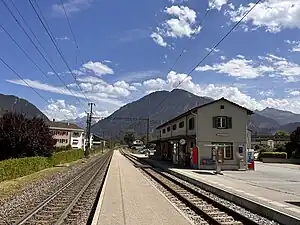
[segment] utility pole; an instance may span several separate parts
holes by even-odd
[[[93,106],[95,106],[95,104],[93,103],[88,103],[88,104],[90,107],[90,113],[87,113],[87,128],[86,135],[87,133],[86,138],[87,138],[86,145],[85,157],[89,157],[90,149],[91,129],[91,125],[93,110]]]
[[[150,119],[148,116],[147,122],[147,126],[146,127],[147,131],[146,142],[146,147],[148,147],[149,139],[150,125]]]
[[[103,140],[102,143],[102,154],[103,152],[105,140],[104,137],[104,130],[102,133]]]

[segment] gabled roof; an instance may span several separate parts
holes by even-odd
[[[57,121],[59,122],[53,121],[49,121],[47,122],[50,128],[54,128],[58,129],[58,128],[62,129],[71,130],[80,130],[84,131],[84,129],[73,123],[61,122]]]
[[[186,116],[191,114],[194,110],[205,107],[206,106],[216,103],[220,101],[225,101],[233,105],[242,109],[246,110],[247,114],[249,115],[253,114],[253,111],[250,110],[237,104],[222,97],[222,98],[219,99],[202,105],[195,107],[184,113],[164,123],[158,126],[156,129],[160,129],[161,128]]]

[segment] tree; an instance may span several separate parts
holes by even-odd
[[[287,156],[288,158],[294,155],[298,155],[300,152],[300,127],[297,127],[290,135],[290,142],[286,144],[286,148]]]
[[[9,112],[3,115],[0,119],[0,160],[11,158],[27,157],[40,156],[51,156],[54,150],[55,141],[50,133],[49,128],[43,119],[35,117],[31,119],[27,119],[23,114]]]
[[[133,142],[135,139],[134,133],[132,132],[127,132],[124,136],[124,140],[126,144],[130,147],[131,147]]]
[[[284,132],[286,131],[277,130],[275,134],[275,137],[288,137],[289,136],[288,133]]]

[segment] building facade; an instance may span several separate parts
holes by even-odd
[[[159,138],[154,141],[156,144],[156,152],[155,157],[166,160],[169,160],[176,164],[187,167],[191,167],[201,169],[214,169],[216,161],[216,146],[223,149],[222,152],[223,163],[222,168],[232,170],[247,168],[247,153],[246,149],[250,148],[251,144],[251,132],[248,128],[249,121],[249,117],[253,112],[228,100],[222,98],[212,102],[192,109],[181,115],[163,124],[156,128],[160,134]],[[192,161],[192,149],[197,146],[197,156],[196,165]]]
[[[71,147],[76,149],[83,148],[84,142],[84,129],[81,128],[75,124],[69,123],[60,122],[56,122],[54,119],[53,121],[49,122],[48,123],[50,131],[53,137],[56,141],[55,147],[59,147],[71,145]]]

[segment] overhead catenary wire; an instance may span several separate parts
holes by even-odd
[[[36,41],[44,52],[45,54],[48,58],[54,67],[57,68],[57,67],[52,58],[48,53],[44,47],[41,43],[39,39],[35,34],[21,13],[18,8],[13,1],[14,0],[10,0],[10,1],[14,8],[17,12],[18,14],[21,18],[23,22],[30,32],[35,39]]]
[[[63,84],[66,88],[71,94],[71,95],[75,97],[79,104],[80,104],[84,107],[85,107],[78,98],[66,84],[59,75],[56,71],[43,54],[35,43],[29,35],[22,25],[11,10],[8,6],[4,0],[1,0],[4,5],[9,12],[10,14],[14,19],[17,23],[18,25],[25,34],[30,41],[38,52],[43,59],[51,69],[58,78]]]
[[[173,90],[179,87],[190,75],[210,54],[228,37],[231,33],[244,19],[258,4],[262,0],[257,0],[255,4],[241,17],[239,21],[237,21],[233,27],[222,37],[200,61],[188,72],[187,76],[180,81]],[[168,94],[155,108],[156,109],[168,98]]]
[[[75,34],[71,25],[71,23],[66,11],[64,4],[64,2],[65,1],[61,0],[61,2],[64,13],[65,16],[69,27],[71,33],[75,44],[76,46],[76,48],[78,55],[76,53],[76,63],[77,65],[77,60],[79,54],[80,56],[80,50],[77,40],[75,36]],[[82,65],[83,63],[82,57],[81,56]]]
[[[54,46],[58,52],[63,61],[68,69],[74,80],[79,89],[80,89],[88,102],[90,102],[90,101],[79,84],[76,78],[76,77],[70,67],[64,56],[58,46],[55,40],[51,34],[51,30],[49,26],[47,28],[41,17],[37,11],[31,0],[29,0],[29,2],[31,6],[39,20],[49,37]],[[42,15],[42,12],[41,13]]]
[[[34,88],[22,77],[19,73],[15,70],[0,56],[0,61],[10,70],[29,87],[42,99],[48,104],[51,104],[51,102],[50,102],[44,97]],[[65,115],[63,116],[67,119],[68,119]],[[56,117],[56,113],[54,112],[55,117]]]
[[[187,52],[190,46],[190,44],[186,50],[184,46],[180,53],[178,57],[177,57],[175,61],[172,65],[170,69],[169,69],[167,74],[169,74],[175,67],[178,63],[180,58],[184,55],[185,52]],[[205,19],[208,15],[211,9],[209,9],[209,5],[206,9],[206,11],[203,16],[201,20],[200,21],[199,25],[201,28],[203,24]],[[212,5],[214,5],[216,1],[217,0],[214,0],[212,3]],[[190,38],[193,39],[193,38],[194,37]],[[198,34],[194,35],[195,36]]]
[[[0,24],[0,27],[17,46],[27,57],[34,65],[46,78],[48,78],[47,74],[42,70],[40,66],[37,65],[37,64],[28,54],[18,43],[5,28]]]

